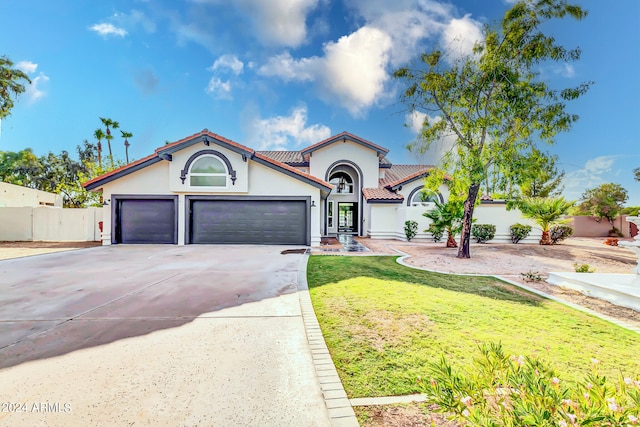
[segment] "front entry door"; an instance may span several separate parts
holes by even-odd
[[[339,214],[338,233],[358,233],[358,222],[357,203],[344,203],[338,203]]]

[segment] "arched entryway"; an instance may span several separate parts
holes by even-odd
[[[362,173],[359,167],[350,161],[344,160],[333,163],[327,170],[325,179],[334,186],[332,191],[325,204],[325,235],[350,234],[361,235],[362,203],[361,195],[362,193]]]

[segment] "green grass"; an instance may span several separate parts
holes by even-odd
[[[505,350],[516,355],[539,355],[552,363],[561,379],[572,381],[580,379],[592,368],[591,358],[600,359],[599,371],[615,378],[622,372],[628,376],[640,375],[640,335],[490,277],[473,277],[438,274],[407,268],[396,263],[394,257],[311,256],[308,267],[308,280],[313,304],[330,352],[349,397],[397,395],[420,392],[417,376],[428,377],[427,364],[438,359],[443,353],[455,361],[468,364],[482,342],[501,342]]]

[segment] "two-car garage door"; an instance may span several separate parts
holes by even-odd
[[[260,198],[197,196],[185,196],[186,218],[185,244],[286,244],[309,245],[309,237],[308,198],[282,198],[264,197]],[[129,198],[122,196],[114,200],[114,224],[113,243],[177,243],[177,197],[171,196],[152,198]]]

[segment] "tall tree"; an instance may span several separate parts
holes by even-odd
[[[519,172],[516,180],[523,196],[534,197],[547,197],[560,195],[564,187],[562,183],[564,176],[564,171],[560,172],[556,166],[557,156],[551,156],[534,147],[529,153],[516,159],[516,167]]]
[[[102,161],[101,154],[102,149],[101,140],[105,138],[105,134],[103,130],[99,128],[94,131],[94,137],[97,141],[97,153],[98,163],[101,169],[102,165]]]
[[[585,215],[593,215],[601,219],[607,219],[611,226],[610,234],[615,235],[619,232],[614,226],[614,220],[620,213],[624,205],[628,198],[627,190],[618,184],[612,183],[605,183],[595,188],[587,189],[581,197],[581,202],[578,206],[578,213]]]
[[[537,136],[542,141],[552,143],[557,132],[567,131],[578,118],[565,110],[565,102],[577,98],[587,92],[591,83],[584,83],[572,88],[557,90],[550,87],[539,76],[540,65],[552,62],[570,62],[580,59],[580,49],[568,50],[541,31],[547,21],[569,17],[580,20],[588,14],[580,6],[568,4],[565,0],[521,0],[507,11],[498,25],[483,27],[484,42],[476,43],[472,54],[455,61],[448,55],[439,50],[424,54],[414,66],[401,68],[394,73],[395,77],[404,80],[408,87],[400,98],[410,111],[435,112],[440,118],[432,119],[427,115],[420,135],[408,148],[420,152],[426,151],[430,145],[451,134],[456,137],[454,149],[449,152],[439,166],[466,188],[463,226],[458,254],[458,258],[469,258],[472,219],[480,187],[486,178],[489,167],[494,163],[509,176],[517,176],[513,161],[513,157],[534,145],[533,138]],[[437,188],[443,175],[432,173],[429,185]]]
[[[640,181],[640,167],[637,168],[633,170],[635,177],[633,178],[637,181]]]
[[[16,98],[25,91],[25,84],[30,84],[31,81],[25,72],[14,67],[14,63],[10,59],[5,56],[0,56],[0,121],[3,118],[8,116],[14,106],[14,99]]]
[[[30,148],[16,152],[0,152],[0,181],[31,188],[39,189],[39,178],[42,175],[44,167],[40,158],[37,157]]]
[[[128,149],[130,145],[128,139],[129,138],[133,137],[133,133],[127,132],[121,130],[122,138],[124,138],[125,154],[126,161],[127,165],[129,163],[128,150]]]
[[[108,118],[100,118],[106,129],[106,134],[105,138],[108,143],[109,154],[111,167],[113,168],[115,164],[114,162],[111,144],[113,137],[111,134],[111,129],[119,129],[119,123]]]

